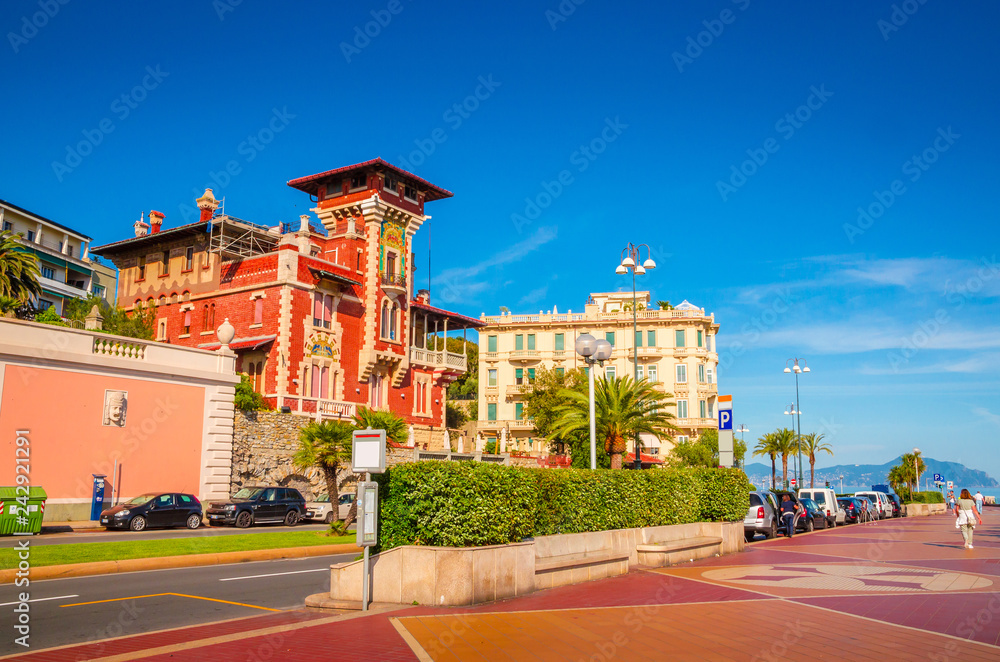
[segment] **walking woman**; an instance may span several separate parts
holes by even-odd
[[[960,529],[965,540],[965,547],[968,549],[973,549],[973,531],[975,527],[974,520],[977,520],[980,525],[983,523],[980,515],[975,508],[975,503],[968,489],[963,489],[954,510],[956,517],[956,528]]]

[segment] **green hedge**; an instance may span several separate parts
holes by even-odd
[[[938,491],[925,491],[923,492],[917,492],[913,494],[911,499],[906,502],[910,503],[917,503],[928,504],[945,503],[944,495]]]
[[[386,549],[408,544],[443,546],[477,546],[515,542],[532,536],[711,521],[736,521],[744,518],[749,506],[749,482],[741,470],[675,468],[643,471],[518,468],[478,462],[426,462],[399,464],[378,477],[381,495],[379,548]]]

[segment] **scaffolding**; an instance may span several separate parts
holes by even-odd
[[[223,214],[213,218],[211,222],[210,251],[218,254],[224,259],[232,259],[239,260],[276,251],[280,235],[277,229],[272,229],[254,224],[228,215]]]

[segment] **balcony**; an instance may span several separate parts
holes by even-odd
[[[75,298],[85,299],[89,296],[89,292],[85,289],[78,288],[67,283],[41,276],[40,275],[37,279],[40,286],[44,289],[63,296]]]
[[[687,428],[717,427],[718,424],[715,418],[710,418],[690,417],[688,418],[678,418],[673,420],[672,422],[676,427]]]
[[[532,391],[535,385],[528,383],[524,384],[517,384],[508,386],[506,390],[506,395],[509,397],[519,398]]]
[[[525,361],[523,362],[537,361],[541,360],[541,352],[536,349],[522,349],[510,351],[509,360],[514,361]]]
[[[382,289],[388,292],[406,293],[406,280],[404,274],[389,273],[385,272],[380,272],[380,281]]]
[[[442,350],[435,351],[410,346],[410,360],[411,364],[423,366],[438,369],[443,369],[461,372],[467,372],[467,357],[463,354],[458,354],[449,352]]]
[[[317,409],[320,415],[324,417],[339,418],[353,418],[356,411],[356,404],[347,402],[319,399],[317,402]]]

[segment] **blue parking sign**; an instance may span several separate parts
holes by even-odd
[[[718,414],[719,430],[732,430],[733,428],[732,409],[719,409]]]
[[[941,474],[935,473],[932,479],[936,482],[943,482],[943,477]]]

